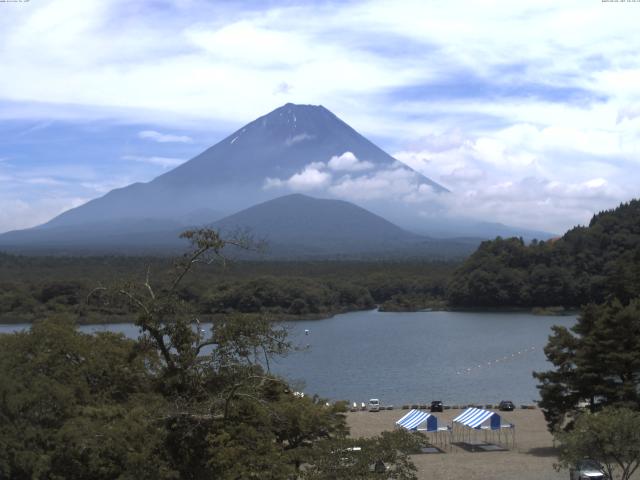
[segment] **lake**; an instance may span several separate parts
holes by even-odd
[[[422,312],[408,313],[380,312],[374,310],[337,315],[323,320],[285,322],[292,341],[300,350],[271,363],[272,370],[290,380],[299,389],[309,394],[315,393],[332,400],[366,401],[370,398],[380,398],[384,404],[427,403],[436,398],[447,403],[496,403],[504,398],[518,403],[531,403],[539,397],[531,371],[549,369],[543,350],[553,325],[572,326],[576,320],[575,316],[542,316],[525,313],[459,312]],[[85,333],[106,330],[120,332],[130,337],[137,337],[137,328],[131,324],[107,324],[80,327]],[[28,324],[0,325],[0,333],[28,328]]]

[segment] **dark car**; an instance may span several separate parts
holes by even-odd
[[[593,480],[607,480],[609,477],[604,472],[603,466],[596,461],[591,459],[585,459],[578,461],[575,467],[570,469],[570,480],[582,480],[586,479]]]
[[[433,412],[443,412],[443,402],[441,401],[433,401],[431,402],[430,411]]]
[[[508,400],[504,400],[499,403],[498,408],[501,411],[511,411],[515,410],[515,406],[513,402]]]

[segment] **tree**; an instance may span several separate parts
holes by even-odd
[[[140,341],[158,351],[162,366],[159,373],[164,397],[178,408],[166,415],[167,447],[173,464],[183,478],[286,478],[317,461],[313,446],[319,442],[328,445],[345,440],[348,433],[344,416],[347,407],[341,403],[331,406],[320,400],[295,396],[283,380],[271,375],[268,363],[273,356],[286,354],[291,348],[284,329],[276,327],[261,315],[229,315],[216,317],[209,335],[201,329],[196,316],[177,294],[181,282],[195,265],[224,259],[221,252],[226,247],[251,248],[251,241],[246,238],[223,239],[218,233],[210,230],[186,231],[183,236],[192,242],[193,248],[177,266],[177,271],[169,289],[158,293],[153,289],[148,274],[143,285],[129,285],[118,292],[127,297],[138,314],[137,322],[143,333]],[[386,436],[378,442],[369,441],[371,452],[378,448],[379,456],[403,471],[410,468],[407,455],[399,452],[404,444],[394,445],[389,454],[381,452],[392,445]],[[321,462],[315,470],[322,472]]]
[[[397,430],[393,432],[383,432],[380,436],[366,439],[346,439],[323,442],[317,445],[313,462],[304,469],[302,478],[306,480],[353,479],[380,479],[382,473],[386,474],[382,478],[402,480],[416,480],[416,468],[409,458],[409,454],[417,452],[424,442],[424,437],[401,430]]]
[[[555,366],[554,370],[533,373],[540,382],[539,388],[542,399],[540,405],[545,414],[550,430],[554,431],[567,426],[579,412],[578,403],[587,400],[592,411],[606,405],[623,406],[635,409],[640,408],[640,298],[625,305],[616,300],[601,305],[591,304],[584,308],[575,326],[570,329],[555,326],[545,350],[548,360]]]
[[[292,458],[286,451],[305,444],[294,444],[278,425],[284,405],[297,402],[284,381],[270,374],[269,361],[273,356],[286,354],[290,348],[284,329],[276,327],[260,315],[227,315],[217,317],[209,333],[202,329],[196,315],[179,294],[182,281],[197,264],[225,260],[221,252],[227,247],[250,248],[252,243],[246,238],[223,239],[216,231],[204,229],[186,232],[181,236],[191,241],[192,249],[176,264],[176,270],[168,288],[159,290],[154,288],[149,273],[142,284],[129,284],[119,288],[117,293],[126,297],[137,316],[136,323],[141,329],[140,344],[159,353],[160,367],[157,373],[157,384],[163,396],[172,407],[164,413],[163,419],[167,433],[165,447],[173,465],[180,473],[181,478],[282,478],[295,472],[301,460]],[[309,441],[318,437],[310,432],[321,427],[313,425],[305,432]],[[344,418],[335,415],[335,423],[343,426]],[[326,437],[334,433],[327,428]],[[314,405],[317,411],[323,406]],[[314,418],[323,417],[320,412]]]
[[[134,341],[112,333],[89,335],[78,332],[73,323],[62,317],[35,323],[29,331],[0,336],[0,478],[23,479],[89,479],[106,480],[116,478],[164,479],[177,478],[177,472],[171,468],[163,451],[164,430],[158,420],[158,414],[167,408],[165,399],[153,390],[151,371],[157,360],[153,351],[142,352]]]
[[[212,230],[196,230],[182,235],[191,241],[193,248],[177,263],[169,281],[155,282],[149,268],[142,281],[125,283],[113,289],[99,287],[90,296],[91,300],[110,301],[124,298],[141,332],[136,341],[108,333],[89,335],[78,332],[74,323],[66,318],[53,318],[34,324],[30,331],[0,336],[0,478],[70,480],[145,479],[269,479],[298,478],[312,471],[319,478],[357,478],[364,461],[343,465],[341,477],[331,476],[330,462],[317,452],[334,452],[357,440],[348,439],[344,403],[328,404],[322,399],[296,396],[284,380],[270,373],[270,359],[291,350],[285,331],[260,314],[233,314],[217,316],[209,331],[205,330],[183,288],[183,281],[198,264],[224,260],[221,252],[228,247],[248,248],[247,238],[225,239]],[[394,440],[398,435],[383,435],[377,440],[361,440],[370,454],[393,467],[391,478],[411,479],[403,473],[415,470],[408,457],[408,442]]]
[[[603,465],[610,479],[614,479],[614,472],[620,471],[620,480],[629,480],[640,465],[640,413],[626,408],[614,408],[608,407],[594,414],[585,412],[577,418],[573,427],[570,431],[556,434],[556,438],[561,442],[560,453],[560,466],[567,467],[575,465],[577,461],[586,458],[594,459]]]

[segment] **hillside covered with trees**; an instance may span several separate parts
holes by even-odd
[[[558,240],[534,242],[527,246],[522,239],[512,238],[484,242],[455,272],[447,290],[447,298],[452,307],[536,307],[553,306],[576,307],[591,302],[600,303],[614,296],[625,304],[640,294],[640,200],[633,200],[612,210],[604,211],[594,216],[587,227],[575,227]]]

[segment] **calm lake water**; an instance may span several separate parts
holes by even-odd
[[[446,403],[496,403],[504,398],[519,403],[530,403],[539,397],[531,371],[549,369],[543,351],[553,325],[572,326],[576,317],[539,316],[526,313],[429,312],[401,313],[367,311],[344,314],[322,320],[287,322],[291,340],[300,350],[272,363],[271,369],[289,379],[299,390],[333,400],[343,399],[360,402],[376,397],[386,404],[427,403],[434,399],[442,400]],[[139,331],[132,324],[105,324],[80,327],[85,332],[110,330],[135,338]],[[0,333],[28,328],[28,325],[0,325]]]

